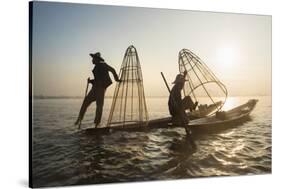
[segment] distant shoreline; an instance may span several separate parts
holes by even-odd
[[[36,99],[81,99],[85,97],[80,96],[43,96],[39,95],[41,96],[34,96],[31,98]],[[257,96],[264,97],[271,96],[272,98],[272,95],[234,95],[232,96],[228,96],[231,97],[250,97]],[[146,96],[146,98],[168,98],[168,96]],[[114,97],[112,96],[106,96],[104,97],[110,99]],[[208,97],[206,96],[199,96],[202,97]]]
[[[33,96],[33,99],[80,99],[85,97],[79,96]],[[146,96],[146,98],[166,98],[169,96]],[[113,96],[105,96],[105,98],[113,98]]]

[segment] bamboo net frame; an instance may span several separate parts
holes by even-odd
[[[129,124],[135,124],[141,126],[146,126],[149,118],[148,114],[145,98],[142,73],[139,59],[137,51],[135,47],[131,45],[127,49],[125,53],[119,75],[121,82],[116,84],[116,88],[115,89],[111,108],[108,120],[107,127],[122,126]]]
[[[208,67],[198,56],[191,51],[187,49],[182,49],[179,53],[178,61],[180,74],[185,72],[183,71],[187,71],[186,78],[189,80],[185,83],[184,90],[184,96],[191,96],[197,102],[199,96],[207,96],[209,104],[212,104],[216,106],[216,110],[209,114],[213,114],[221,109],[225,103],[227,98],[228,94],[226,86],[222,83]],[[218,105],[215,101],[216,96],[220,96],[222,99],[222,103]]]

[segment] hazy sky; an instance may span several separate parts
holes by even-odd
[[[229,14],[205,12],[144,8],[137,8],[110,6],[39,2],[35,2],[33,17],[33,91],[34,95],[59,96],[83,96],[85,91],[86,79],[91,76],[93,67],[89,53],[99,51],[107,63],[119,71],[126,48],[131,45],[135,46],[139,54],[144,80],[144,88],[147,96],[162,96],[168,94],[160,74],[162,70],[170,84],[178,72],[178,54],[181,49],[186,48],[191,50],[198,55],[227,87],[230,95],[271,95],[271,16],[264,16],[237,14]],[[107,91],[106,96],[112,95],[115,87],[115,82]]]

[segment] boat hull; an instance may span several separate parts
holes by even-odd
[[[186,126],[196,133],[201,132],[207,132],[216,131],[221,129],[225,129],[236,125],[246,121],[250,119],[249,116],[255,107],[258,100],[252,99],[246,103],[230,110],[225,112],[224,118],[220,118],[215,115],[207,117],[192,120]],[[134,131],[143,132],[148,131],[152,129],[164,128],[168,128],[183,127],[182,125],[173,125],[171,117],[162,118],[158,119],[150,120],[146,125],[138,123],[138,124],[133,123],[131,124],[116,126],[112,127],[90,128],[83,130],[88,134],[94,134],[109,133],[115,131]]]

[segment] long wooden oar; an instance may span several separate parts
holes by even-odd
[[[87,82],[87,86],[85,92],[85,98],[87,95],[88,89],[90,77],[88,77]]]
[[[85,92],[84,101],[86,97],[87,96],[89,83],[90,77],[88,77],[87,82],[87,84]],[[81,119],[78,125],[78,129],[80,130],[81,126]]]
[[[188,127],[188,122],[187,124],[184,118],[185,112],[181,112],[180,114],[180,118],[182,126],[184,127],[187,135],[187,139],[188,139],[191,145],[195,150],[196,146],[196,145],[193,139],[191,130]],[[167,88],[169,92],[170,94],[171,92],[171,91],[165,77],[163,73],[161,71],[161,75]],[[172,97],[173,102],[175,102],[175,99]],[[183,109],[182,111],[184,111]]]

